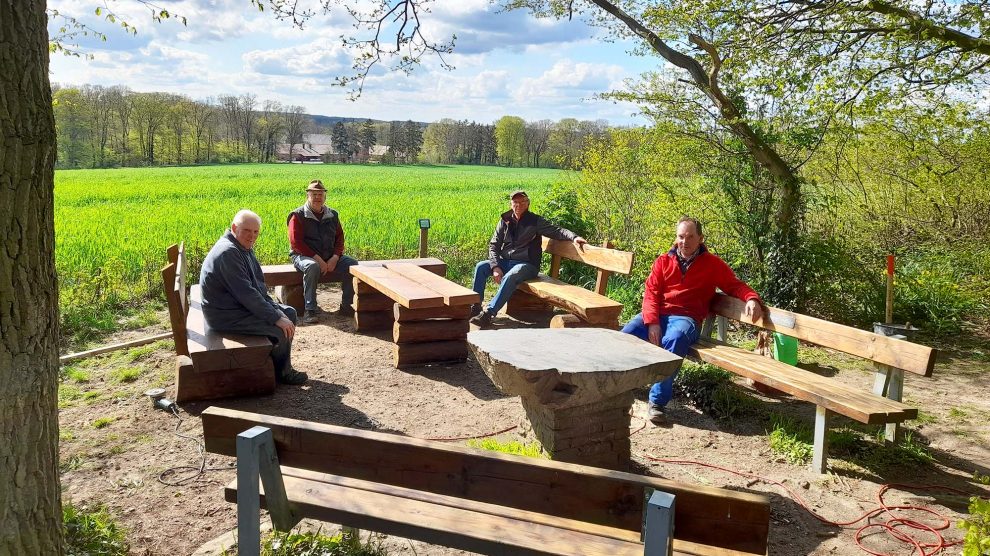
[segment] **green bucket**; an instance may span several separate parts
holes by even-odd
[[[779,361],[792,365],[796,365],[798,361],[797,353],[798,349],[798,339],[774,332],[774,358]]]

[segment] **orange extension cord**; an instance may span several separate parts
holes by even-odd
[[[940,532],[952,526],[950,520],[943,515],[928,507],[911,505],[887,505],[883,496],[890,489],[903,489],[941,491],[964,495],[970,494],[955,488],[939,485],[912,485],[892,483],[882,485],[877,494],[878,506],[849,521],[841,522],[828,519],[813,511],[799,494],[781,482],[754,474],[734,470],[720,466],[697,461],[661,458],[657,458],[645,453],[642,457],[655,462],[676,465],[689,465],[710,468],[777,486],[787,492],[799,505],[820,522],[842,528],[846,528],[860,522],[886,513],[891,517],[884,522],[868,523],[856,529],[855,539],[857,544],[863,551],[875,556],[896,556],[891,554],[873,551],[862,544],[862,540],[867,531],[874,529],[880,529],[898,541],[913,547],[912,554],[916,550],[919,556],[932,556],[950,547],[961,544],[962,541],[947,541]],[[903,511],[908,510],[928,513],[942,522],[936,525],[930,525],[912,519],[895,517],[893,511]],[[516,425],[494,432],[471,436],[422,438],[423,440],[442,441],[459,441],[490,437],[516,429]],[[923,532],[932,535],[936,542],[923,542],[912,535],[916,532]],[[642,421],[642,425],[630,432],[630,437],[646,428],[646,420],[633,416]]]

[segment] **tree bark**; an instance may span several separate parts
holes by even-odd
[[[46,2],[22,2],[15,0],[0,0],[0,115],[0,324],[0,527],[0,554],[61,554],[63,550],[61,527],[61,504],[58,472],[57,353],[58,319],[54,248],[53,193],[55,146],[55,129],[48,69],[49,61]]]

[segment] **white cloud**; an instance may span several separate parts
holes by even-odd
[[[321,39],[306,44],[273,50],[253,50],[243,53],[242,58],[246,69],[260,74],[322,77],[330,79],[350,69],[352,62],[351,54],[338,43]]]
[[[522,79],[520,83],[513,91],[513,98],[519,101],[531,98],[551,98],[568,97],[577,98],[607,91],[620,85],[623,78],[629,75],[621,66],[615,65],[575,62],[569,59],[558,60],[549,70],[538,77]]]

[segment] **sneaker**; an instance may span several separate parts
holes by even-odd
[[[336,315],[346,317],[353,316],[355,312],[353,308],[349,305],[341,305],[335,312]]]
[[[470,320],[470,323],[475,325],[482,329],[486,329],[491,328],[493,317],[494,319],[494,314],[488,311],[484,311]]]
[[[282,377],[277,377],[279,383],[290,385],[299,385],[303,384],[308,380],[308,376],[306,373],[297,371],[295,369],[291,369],[283,373]]]
[[[476,303],[471,305],[470,314],[471,317],[474,317],[478,315],[482,312],[482,306],[480,303]]]
[[[666,423],[664,412],[664,407],[648,402],[648,407],[647,416],[651,423],[658,426],[661,426]]]
[[[304,315],[303,320],[304,324],[316,324],[319,322],[319,318],[318,314],[314,311],[306,311]]]

